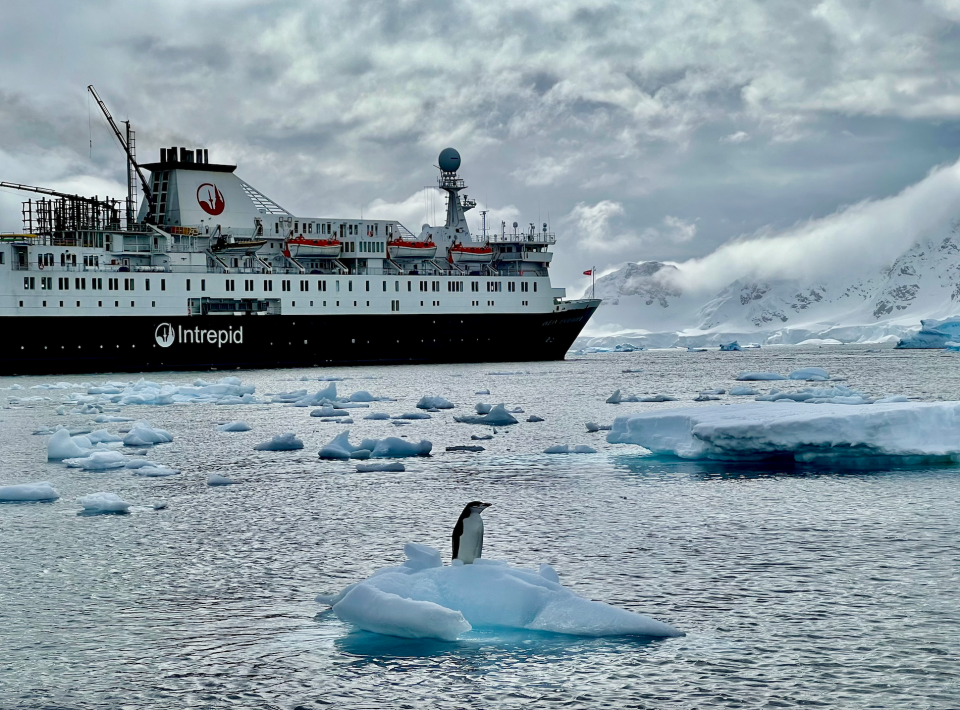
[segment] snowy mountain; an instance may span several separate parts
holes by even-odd
[[[887,267],[872,273],[855,273],[842,277],[832,276],[808,283],[795,280],[735,280],[711,298],[695,293],[696,284],[687,285],[681,266],[657,262],[630,263],[596,281],[596,295],[604,300],[577,346],[627,342],[655,347],[714,345],[726,340],[766,343],[796,343],[810,339],[834,339],[843,342],[873,342],[894,339],[919,330],[921,318],[947,318],[960,313],[960,225],[953,224],[947,235],[919,240]]]

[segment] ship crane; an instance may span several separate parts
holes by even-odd
[[[148,223],[153,212],[154,204],[154,195],[142,171],[137,163],[131,147],[130,134],[130,124],[126,121],[128,139],[124,138],[106,106],[97,93],[93,85],[88,85],[88,90],[97,102],[125,153],[128,160],[128,203],[127,212],[128,228],[135,220],[134,214],[133,181],[130,172],[131,166],[136,172],[143,187],[144,195],[148,202]]]

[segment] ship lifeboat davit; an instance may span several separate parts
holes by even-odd
[[[313,239],[302,237],[287,239],[287,247],[292,257],[307,258],[335,258],[339,256],[341,252],[341,244],[339,240],[335,239]]]
[[[433,241],[418,241],[392,240],[387,243],[388,254],[391,259],[430,259],[436,256],[437,246]]]
[[[454,244],[449,251],[449,259],[451,263],[490,263],[493,259],[493,250],[489,245],[467,246],[459,244]]]
[[[266,244],[266,240],[244,239],[236,239],[231,236],[220,236],[210,248],[212,252],[219,254],[251,254],[257,252]]]

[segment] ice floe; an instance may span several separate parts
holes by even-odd
[[[251,404],[260,402],[254,395],[255,389],[254,385],[243,385],[239,378],[231,376],[222,378],[216,382],[208,382],[201,379],[196,380],[192,386],[184,386],[169,382],[159,383],[143,379],[136,382],[110,382],[88,388],[85,395],[79,395],[73,398],[74,402],[81,406],[116,404],[121,406],[134,405],[167,405],[176,403]]]
[[[416,405],[417,408],[422,409],[451,409],[456,406],[444,398],[439,396],[423,396]]]
[[[409,412],[398,415],[396,415],[395,419],[413,420],[419,420],[430,419],[432,418],[430,414],[423,412]]]
[[[480,390],[475,392],[476,395],[489,395],[490,393],[489,389],[483,389],[485,390]]]
[[[222,424],[217,427],[219,431],[226,432],[243,432],[250,431],[251,427],[244,421],[234,421]]]
[[[855,464],[869,458],[893,459],[907,463],[960,460],[960,439],[956,434],[960,426],[960,402],[914,403],[879,403],[869,406],[851,407],[840,404],[824,404],[814,407],[802,407],[790,402],[741,403],[724,406],[675,409],[618,417],[607,439],[610,443],[627,443],[642,446],[657,454],[668,454],[689,459],[744,460],[786,457],[808,462],[844,462]]]
[[[485,435],[471,435],[471,440],[490,440],[494,438],[493,436],[488,434],[483,434]]]
[[[518,420],[506,411],[504,404],[495,405],[486,415],[474,415],[454,416],[455,421],[460,423],[477,424],[483,424],[499,426],[505,426],[519,423]]]
[[[830,379],[829,373],[825,369],[817,367],[808,367],[792,371],[789,375],[789,380],[820,381],[825,381]]]
[[[117,469],[126,467],[128,458],[119,452],[115,451],[95,451],[84,457],[63,459],[63,463],[70,468],[79,468],[92,471]]]
[[[215,473],[208,476],[207,485],[212,487],[233,485],[237,484],[237,482],[227,477]]]
[[[384,412],[375,412],[371,413],[364,417],[365,420],[390,420],[390,415]]]
[[[597,423],[593,422],[587,422],[585,425],[587,432],[594,433],[603,430],[610,430],[612,425],[601,425]]]
[[[738,381],[761,381],[784,380],[788,379],[788,378],[778,373],[770,372],[741,372],[736,379]]]
[[[721,351],[727,352],[728,351],[741,351],[742,348],[737,341],[733,341],[726,344],[720,344],[719,349]]]
[[[149,466],[138,467],[132,470],[133,475],[143,477],[150,477],[154,478],[161,477],[167,477],[177,475],[182,471],[179,470],[160,465],[151,465]]]
[[[327,417],[325,418],[346,416],[349,414],[347,410],[334,408],[329,406],[322,406],[321,408],[311,411],[310,416],[313,417]]]
[[[88,456],[94,450],[109,451],[109,447],[102,444],[95,444],[85,435],[71,436],[69,429],[58,429],[47,442],[48,460],[54,461],[72,458],[80,458]]]
[[[546,421],[541,417],[534,415],[532,415],[525,420],[529,423],[532,423],[541,422]]]
[[[0,486],[0,502],[35,502],[54,501],[59,499],[60,495],[50,482],[43,481],[28,483]]]
[[[455,445],[453,446],[448,446],[444,449],[448,452],[470,452],[475,453],[485,451],[484,447],[477,445]]]
[[[489,413],[492,409],[494,405],[480,402],[475,405],[475,410],[477,414],[484,415]]]
[[[611,396],[606,399],[605,403],[610,404],[620,404],[622,400],[621,389],[616,389]]]
[[[857,405],[871,404],[875,401],[861,392],[842,385],[837,385],[830,387],[811,387],[803,388],[797,391],[790,392],[773,389],[766,395],[757,396],[755,400],[769,402],[787,400],[812,404],[834,404]]]
[[[254,449],[260,451],[281,451],[298,450],[304,447],[303,441],[298,438],[293,432],[275,435],[271,440],[254,445]]]
[[[567,454],[574,453],[578,454],[587,453],[585,454],[597,453],[597,451],[590,446],[582,445],[571,446],[566,444],[556,445],[546,448],[542,453],[549,454]]]
[[[114,423],[131,422],[135,419],[120,416],[100,414],[93,420],[98,423]]]
[[[748,386],[733,386],[729,391],[730,396],[755,396],[761,393],[757,390]]]
[[[84,508],[84,512],[89,513],[127,513],[131,505],[123,500],[119,495],[111,492],[99,492],[86,495],[77,499],[77,502]]]
[[[435,638],[452,642],[473,628],[507,627],[593,637],[629,635],[661,637],[674,637],[684,635],[672,626],[639,614],[581,597],[559,584],[555,571],[548,566],[540,571],[526,570],[501,562],[478,558],[473,564],[442,565],[439,551],[427,546],[408,543],[404,548],[407,559],[404,565],[380,569],[363,581],[349,586],[337,595],[320,595],[316,600],[330,605],[341,620],[366,631],[408,638]]]

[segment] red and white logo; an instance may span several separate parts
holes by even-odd
[[[202,209],[207,213],[214,216],[221,214],[225,207],[225,201],[222,194],[215,184],[211,183],[205,183],[200,185],[197,191],[197,200]]]

